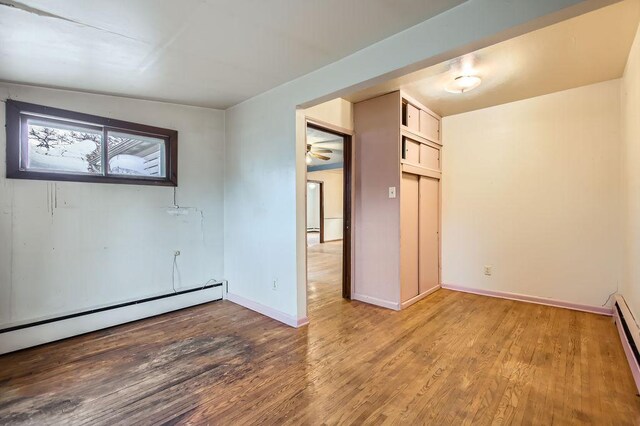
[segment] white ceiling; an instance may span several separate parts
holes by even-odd
[[[622,76],[633,40],[637,30],[640,11],[640,0],[626,0],[612,5],[488,47],[461,58],[436,65],[361,91],[345,98],[353,103],[395,90],[402,89],[436,112],[444,116],[456,114],[618,78]],[[461,60],[473,62],[470,73],[480,76],[483,82],[477,89],[463,94],[450,94],[443,89],[457,75]]]
[[[225,108],[328,64],[459,4],[462,0],[93,0],[0,0],[0,80],[157,100],[208,107]]]

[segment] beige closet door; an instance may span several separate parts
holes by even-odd
[[[419,267],[418,263],[419,243],[418,233],[419,221],[419,176],[403,172],[402,177],[400,197],[401,197],[401,227],[400,246],[401,272],[400,276],[401,280],[401,301],[403,302],[419,294]]]
[[[421,176],[419,180],[419,290],[420,294],[425,292],[439,285],[439,189],[440,183],[438,179]]]

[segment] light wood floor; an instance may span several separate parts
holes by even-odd
[[[332,243],[310,247],[310,326],[296,330],[228,302],[216,302],[0,357],[0,423],[65,424],[364,424],[549,424],[640,424],[640,406],[618,337],[610,318],[560,309],[441,290],[404,311],[396,312],[340,299],[340,243]]]

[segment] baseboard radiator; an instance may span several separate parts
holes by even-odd
[[[640,392],[640,353],[638,349],[640,346],[640,328],[636,320],[628,306],[624,298],[620,295],[616,295],[613,315],[632,374],[638,391]]]
[[[201,304],[223,299],[223,288],[224,282],[217,282],[200,287],[193,288],[104,307],[46,319],[24,324],[16,325],[0,329],[0,355],[11,352],[35,346],[142,319]]]

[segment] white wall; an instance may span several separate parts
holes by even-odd
[[[617,287],[619,276],[620,237],[619,218],[620,195],[619,191],[620,137],[619,122],[619,79],[453,116],[443,118],[442,241],[442,283],[479,289],[517,293],[600,307]],[[483,265],[493,266],[492,276],[484,276]]]
[[[320,229],[320,189],[319,185],[315,184],[307,184],[307,230],[313,229],[318,230]]]
[[[472,0],[329,65],[230,108],[226,113],[225,246],[225,274],[229,281],[229,291],[264,308],[263,312],[278,312],[287,318],[298,321],[306,317],[306,265],[305,258],[306,236],[304,207],[305,203],[304,114],[296,110],[300,106],[306,107],[457,56],[461,53],[471,51],[611,3],[607,0],[497,0]],[[278,280],[276,290],[272,290],[274,278]],[[246,267],[248,259],[252,264],[250,269]]]
[[[329,124],[347,130],[353,130],[353,103],[341,98],[336,98],[311,107],[304,110],[304,116],[310,119]]]
[[[629,305],[636,319],[640,321],[640,28],[639,28],[632,47],[621,85],[621,103],[623,143],[622,154],[622,183],[623,213],[622,217],[624,242],[624,256],[621,292]]]
[[[31,181],[5,178],[5,131],[0,132],[0,248],[0,326],[164,293],[172,291],[172,266],[174,250],[180,250],[176,288],[200,286],[212,278],[223,279],[223,221],[224,111],[121,98],[0,83],[0,99],[13,99],[178,130],[179,134],[179,186],[177,190],[177,203],[188,208],[185,215],[173,216],[166,212],[173,206],[174,188],[149,186]],[[3,102],[0,106],[0,120],[4,128],[5,112]]]
[[[344,186],[343,175],[343,168],[318,171],[308,172],[306,177],[310,180],[323,181],[324,201],[324,241],[332,241],[342,239],[343,229],[343,190]]]

